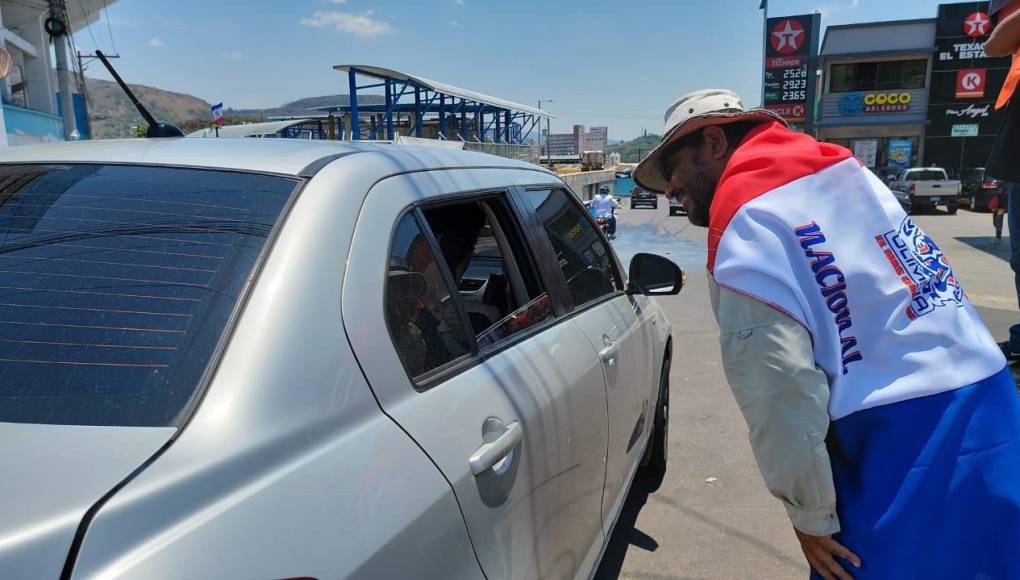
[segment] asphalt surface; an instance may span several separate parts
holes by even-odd
[[[638,479],[632,488],[596,578],[673,579],[776,579],[807,578],[808,570],[782,505],[768,494],[758,472],[747,439],[747,427],[725,381],[720,358],[717,327],[710,308],[705,268],[705,229],[692,227],[685,217],[669,217],[661,198],[659,210],[622,210],[614,244],[626,267],[632,254],[643,251],[670,257],[687,271],[687,284],[679,296],[657,299],[673,325],[674,360],[670,376],[671,395],[669,467],[662,481]],[[970,299],[996,337],[1005,338],[1009,325],[1018,320],[1017,301],[1008,260],[1009,239],[994,241],[990,215],[961,211],[953,217],[943,213],[915,217],[915,221],[945,250]]]

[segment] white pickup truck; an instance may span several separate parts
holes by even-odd
[[[910,214],[926,209],[934,209],[940,204],[944,204],[949,214],[957,214],[961,189],[961,182],[957,180],[950,180],[945,169],[937,167],[906,169],[899,173],[893,181],[889,183],[889,187],[900,202]]]

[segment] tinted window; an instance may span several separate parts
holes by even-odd
[[[423,212],[439,244],[444,258],[458,285],[459,295],[481,350],[552,317],[551,304],[539,280],[519,227],[505,200],[501,196],[478,201],[449,205]]]
[[[0,421],[30,423],[149,426],[172,425],[192,398],[249,276],[297,181],[283,178],[230,172],[144,167],[88,165],[36,166],[0,166]]]
[[[547,191],[529,191],[525,194],[528,201],[537,214],[551,243],[574,303],[578,306],[612,293],[621,288],[611,254],[606,243],[571,195],[563,190]]]
[[[946,175],[940,170],[925,170],[923,171],[913,171],[906,173],[905,178],[906,181],[940,181],[946,179]]]
[[[927,61],[923,59],[919,60],[838,64],[831,66],[830,92],[897,90],[904,90],[924,88],[926,83]]]
[[[446,282],[445,273],[429,241],[413,215],[409,214],[403,217],[397,226],[391,246],[386,293],[386,317],[391,336],[404,367],[410,376],[417,377],[436,369],[470,352],[471,344],[450,289]]]

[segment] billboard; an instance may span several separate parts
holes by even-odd
[[[820,20],[819,13],[794,16],[770,18],[766,22],[765,58],[763,65],[764,89],[763,102],[765,108],[775,111],[784,117],[788,122],[797,124],[808,123],[813,119],[815,80],[813,60],[818,51]]]
[[[1001,112],[994,111],[994,101],[1003,83],[1010,64],[1010,57],[991,58],[986,55],[982,46],[991,32],[992,24],[988,15],[989,1],[939,5],[935,38],[936,51],[933,60],[928,107],[929,124],[925,132],[925,162],[937,164],[956,171],[984,165],[992,142],[1001,122]]]

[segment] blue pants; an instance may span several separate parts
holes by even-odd
[[[842,531],[834,537],[861,558],[863,566],[859,570],[843,560],[839,562],[857,580],[877,579],[1020,580],[1020,398],[1008,367],[992,376],[963,388],[860,411],[832,422],[828,442]]]
[[[1015,289],[1017,293],[1018,305],[1020,305],[1020,183],[1007,183],[1005,186],[1008,192],[1007,222],[1010,241],[1010,266],[1014,273],[1014,279]],[[1009,332],[1009,345],[1011,350],[1020,352],[1020,323],[1012,325]]]

